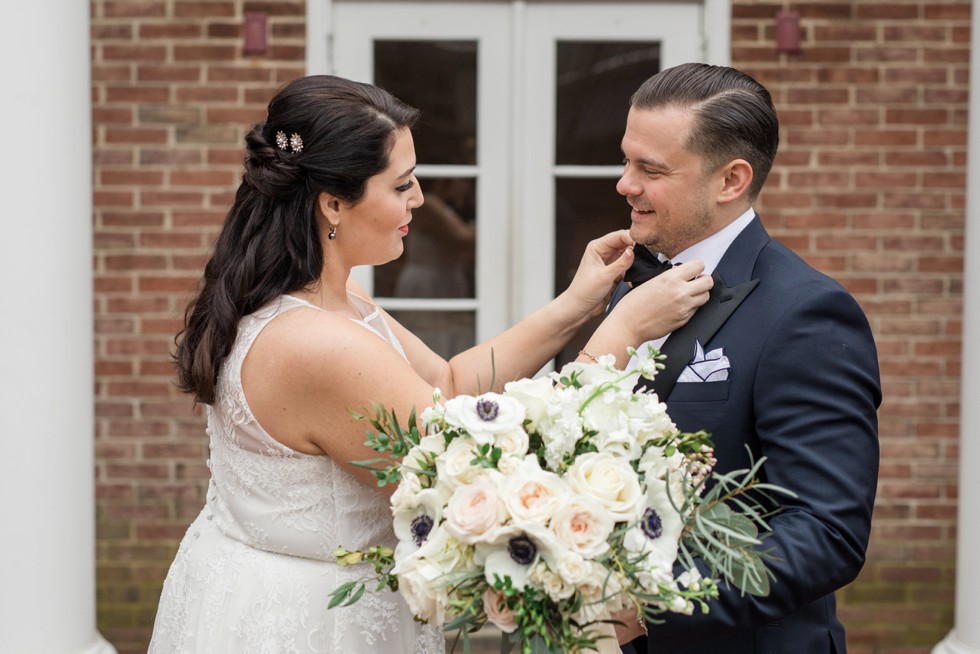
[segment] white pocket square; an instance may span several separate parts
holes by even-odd
[[[678,383],[692,383],[725,381],[729,378],[730,364],[728,358],[724,354],[722,347],[705,353],[701,344],[696,339],[696,351],[692,360],[684,369],[678,379]]]

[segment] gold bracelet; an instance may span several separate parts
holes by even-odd
[[[599,364],[599,360],[593,355],[583,350],[578,351],[579,356],[584,356],[586,357],[595,363]]]

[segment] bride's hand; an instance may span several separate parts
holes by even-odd
[[[573,297],[584,313],[592,317],[599,315],[603,312],[611,296],[613,290],[633,261],[633,248],[634,243],[627,230],[620,230],[605,235],[590,242],[585,251],[576,273],[566,292]]]
[[[647,628],[644,620],[635,607],[630,606],[622,611],[617,613],[612,614],[611,619],[622,624],[615,624],[615,631],[618,643],[621,645],[628,643],[647,633]]]
[[[655,339],[670,333],[685,324],[692,317],[696,310],[706,302],[713,284],[712,277],[703,274],[704,265],[699,259],[674,267],[631,291],[618,302],[608,318],[623,322],[639,343]]]

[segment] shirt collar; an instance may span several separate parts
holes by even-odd
[[[704,274],[709,275],[713,274],[722,257],[735,239],[748,225],[756,214],[751,206],[747,211],[716,233],[686,249],[671,259],[672,263],[677,264],[684,263],[696,259],[703,261],[705,266]],[[665,259],[662,254],[657,257],[664,261]]]

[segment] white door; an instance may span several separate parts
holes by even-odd
[[[628,226],[628,209],[613,187],[621,169],[620,143],[630,95],[646,77],[670,65],[706,59],[705,10],[701,2],[421,2],[334,0],[323,9],[329,61],[321,70],[380,85],[423,111],[421,123],[414,133],[426,206],[416,210],[404,257],[392,264],[356,273],[385,307],[442,354],[449,355],[471,343],[498,333],[564,290],[588,240],[604,232]],[[572,357],[578,346],[573,343],[558,361]]]

